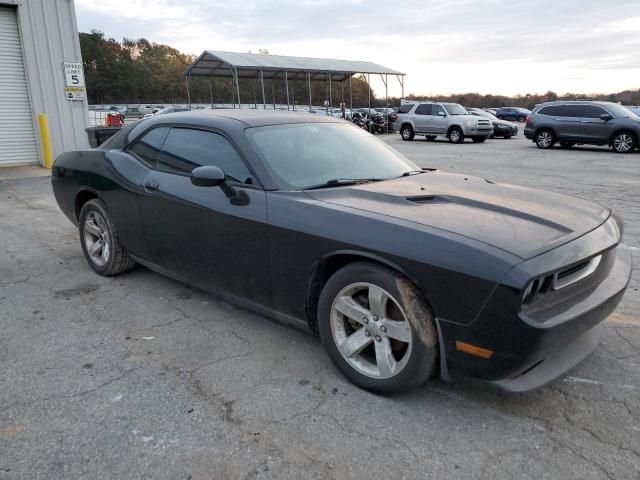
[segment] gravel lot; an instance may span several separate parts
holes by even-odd
[[[0,479],[144,478],[181,479],[226,478],[344,478],[629,479],[640,479],[640,274],[637,267],[622,305],[610,318],[600,348],[567,376],[535,392],[507,395],[463,384],[447,384],[438,380],[408,395],[381,398],[351,386],[333,369],[317,338],[285,327],[141,268],[117,278],[102,278],[91,272],[82,255],[76,230],[58,210],[47,178],[34,169],[0,170],[0,446]],[[640,153],[619,156],[601,148],[543,151],[521,138],[455,145],[418,139],[403,143],[397,135],[386,140],[422,166],[429,166],[568,193],[610,206],[626,220],[626,242],[634,247],[635,264],[640,265]]]

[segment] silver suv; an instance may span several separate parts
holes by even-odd
[[[432,141],[438,136],[445,136],[453,143],[462,143],[466,137],[470,137],[475,142],[484,142],[493,132],[493,125],[489,119],[470,115],[460,104],[450,103],[420,102],[402,104],[398,112],[398,117],[394,123],[394,131],[399,131],[404,141],[412,141],[416,135],[425,135],[427,140]]]
[[[617,153],[629,153],[637,147],[640,136],[640,117],[627,108],[615,103],[595,101],[558,101],[545,103],[536,106],[533,111],[527,118],[524,133],[527,138],[533,140],[539,148],[544,149],[552,148],[558,142],[562,148],[569,148],[577,144],[609,145]]]

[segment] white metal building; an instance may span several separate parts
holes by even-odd
[[[37,119],[37,114],[47,114],[49,122],[54,157],[67,150],[88,147],[87,133],[83,130],[88,126],[86,99],[69,101],[65,87],[64,62],[82,62],[73,0],[0,0],[0,166],[23,164],[43,164],[41,139]]]

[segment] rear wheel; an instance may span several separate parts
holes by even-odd
[[[537,133],[535,138],[535,142],[538,147],[542,149],[547,149],[551,148],[555,145],[556,141],[555,135],[551,130],[547,129],[542,129]]]
[[[437,335],[433,315],[417,289],[405,278],[393,270],[367,262],[356,262],[341,269],[328,280],[321,294],[318,309],[318,326],[321,339],[332,361],[349,380],[361,388],[381,393],[389,393],[411,389],[423,384],[434,372],[438,360]]]
[[[434,135],[426,135],[425,137],[427,141],[434,141],[436,138],[436,136]]]
[[[481,143],[486,141],[487,137],[483,136],[481,137],[472,137],[473,142],[476,143]]]
[[[452,127],[449,131],[448,135],[447,135],[450,142],[453,143],[463,143],[464,141],[464,135],[462,131],[459,127]]]
[[[615,152],[620,153],[628,153],[634,150],[637,146],[637,141],[635,137],[631,132],[624,131],[616,134],[613,138],[612,143],[612,147]]]
[[[412,141],[414,138],[415,134],[413,128],[409,125],[407,124],[402,126],[400,131],[402,139],[405,141]]]
[[[518,121],[522,123],[526,121],[524,120],[526,120],[524,116],[520,116],[519,118],[518,116]]]
[[[82,207],[79,218],[79,228],[81,244],[85,257],[92,269],[101,275],[108,276],[117,275],[133,268],[136,263],[126,252],[120,243],[117,231],[103,201],[98,199],[93,199],[86,202]]]

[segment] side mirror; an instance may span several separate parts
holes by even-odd
[[[612,115],[605,113],[606,114],[601,114],[599,118],[605,122],[613,119]]]
[[[226,177],[224,173],[220,168],[213,166],[202,166],[194,169],[191,173],[191,183],[196,186],[211,187],[221,186],[225,181]]]
[[[443,111],[441,110],[439,111],[438,112],[438,116],[445,117],[446,115],[447,114]]]

